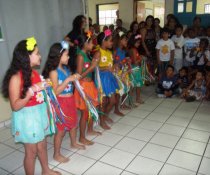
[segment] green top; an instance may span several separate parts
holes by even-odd
[[[81,49],[80,51],[79,49],[78,54],[82,55],[84,62],[82,72],[84,72],[90,67],[91,63],[91,61],[88,57],[86,53],[84,53]],[[87,78],[91,78],[92,80],[92,73],[91,72],[86,75]]]

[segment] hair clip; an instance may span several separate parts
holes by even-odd
[[[104,31],[105,36],[103,40],[104,40],[108,37],[112,35],[112,33],[110,29],[108,29]]]
[[[91,30],[90,32],[89,30],[86,34],[87,38],[88,37],[86,41],[87,43],[89,40],[90,38],[91,40],[92,34]]]
[[[61,44],[62,48],[60,52],[60,53],[64,50],[69,50],[69,43],[66,41],[62,41]]]
[[[120,38],[123,34],[124,36],[124,32],[120,31],[119,34]]]
[[[29,37],[31,38],[27,38],[26,41],[26,47],[27,51],[33,51],[35,46],[37,43],[35,38],[33,37]]]
[[[135,40],[140,39],[141,39],[141,34],[140,36],[139,34],[135,36]]]

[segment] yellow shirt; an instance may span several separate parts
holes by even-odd
[[[105,67],[112,67],[113,65],[113,57],[112,52],[107,49],[108,50],[102,50],[104,49],[100,48],[99,49],[101,56],[101,58],[99,63],[99,67],[102,67],[100,68]]]

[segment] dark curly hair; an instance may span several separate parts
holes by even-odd
[[[42,74],[44,77],[45,78],[49,78],[49,73],[54,70],[56,70],[60,62],[61,57],[65,50],[64,48],[63,51],[62,49],[61,43],[54,43],[50,48],[48,55],[48,57],[43,70]],[[61,50],[62,50],[62,52],[60,52]]]
[[[13,58],[11,63],[4,77],[2,85],[2,93],[5,98],[8,98],[9,96],[9,84],[12,76],[16,74],[20,71],[22,71],[23,81],[23,89],[21,93],[21,98],[24,98],[28,89],[31,85],[32,83],[31,81],[32,69],[30,65],[30,60],[29,55],[35,50],[31,51],[27,51],[26,46],[26,40],[21,40],[16,46],[13,52]]]

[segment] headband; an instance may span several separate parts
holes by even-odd
[[[108,37],[112,35],[112,33],[110,29],[108,29],[104,31],[105,36],[103,40],[104,40]]]
[[[135,40],[140,39],[141,39],[141,35],[139,34],[135,36]]]
[[[119,35],[121,38],[123,34],[124,36],[124,32],[120,31],[119,34]]]
[[[87,38],[86,42],[90,42],[88,41],[90,40],[92,36],[92,32],[90,31],[89,30],[86,34]]]
[[[62,49],[60,50],[60,54],[63,50],[69,50],[69,43],[67,41],[63,41],[60,43],[62,47]]]
[[[35,47],[35,46],[37,43],[35,38],[33,37],[29,37],[31,38],[27,38],[26,41],[26,47],[27,51],[33,51]]]

